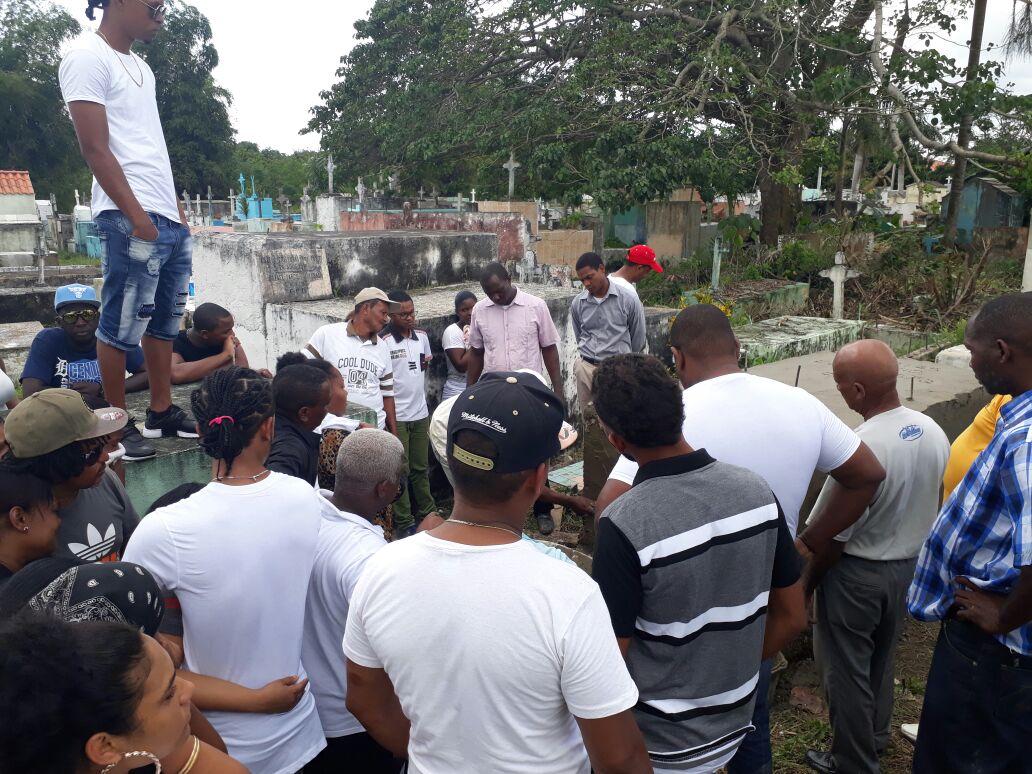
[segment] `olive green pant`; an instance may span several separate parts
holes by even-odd
[[[397,421],[397,434],[405,449],[409,469],[408,478],[408,486],[404,487],[401,497],[394,505],[393,513],[395,530],[399,532],[406,530],[415,523],[414,512],[421,518],[437,508],[431,493],[428,472],[429,438],[430,417],[408,422]],[[413,499],[416,505],[413,509]]]

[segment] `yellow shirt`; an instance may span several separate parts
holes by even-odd
[[[944,492],[943,497],[944,502],[964,478],[975,459],[988,445],[994,435],[1002,406],[1011,400],[1010,395],[997,395],[985,406],[980,410],[973,421],[953,442],[943,481]]]

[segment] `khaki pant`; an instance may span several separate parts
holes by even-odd
[[[619,455],[609,442],[601,427],[591,399],[591,382],[597,367],[578,357],[575,367],[576,385],[583,420],[584,434],[584,495],[590,499],[596,499]]]

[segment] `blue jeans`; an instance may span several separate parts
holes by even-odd
[[[773,659],[768,659],[761,664],[756,692],[756,699],[752,721],[754,729],[745,736],[735,755],[726,767],[727,774],[771,774],[773,768],[770,738],[768,696],[772,673]]]
[[[101,236],[103,285],[101,301],[101,313],[97,334],[97,339],[118,350],[129,351],[137,347],[144,335],[164,341],[173,341],[179,332],[187,301],[189,280],[192,270],[191,236],[186,226],[162,216],[149,213],[149,217],[158,230],[158,239],[151,243],[131,235],[132,226],[128,218],[117,210],[107,210],[96,216],[95,221]]]
[[[935,648],[927,682],[913,764],[913,774],[1030,774],[1032,767],[1032,656],[1016,656],[994,638],[970,624],[948,619],[943,625]]]

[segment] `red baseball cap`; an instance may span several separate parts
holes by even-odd
[[[627,260],[632,263],[649,266],[654,271],[662,273],[664,269],[656,260],[656,254],[654,250],[646,245],[635,245],[629,249],[627,256]]]

